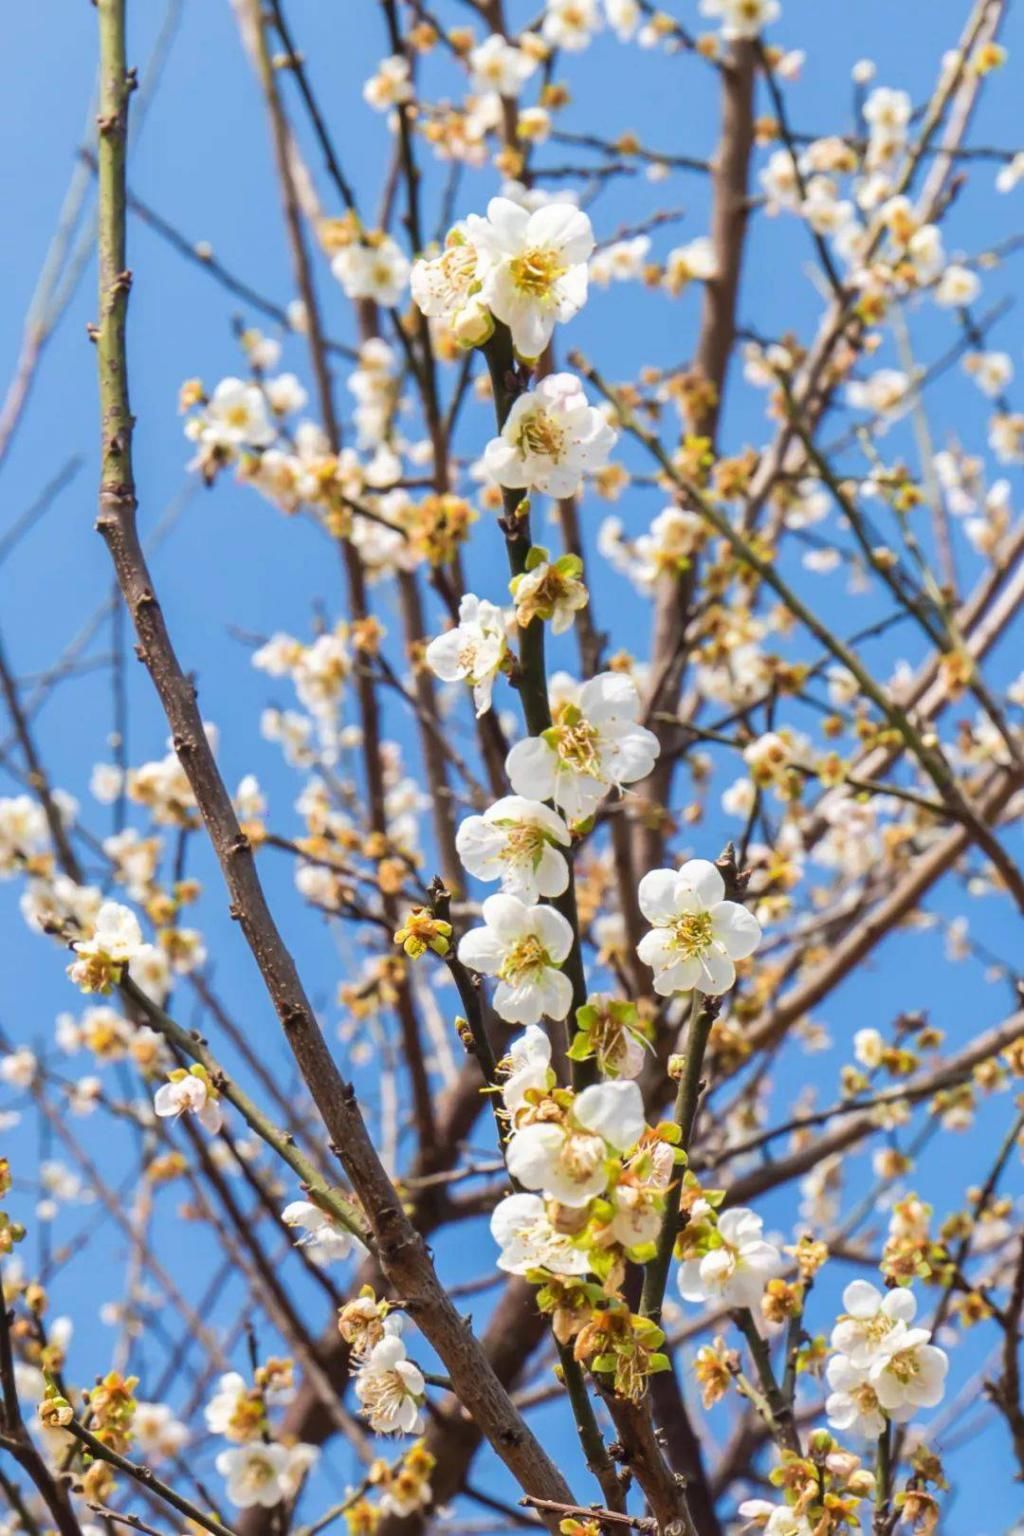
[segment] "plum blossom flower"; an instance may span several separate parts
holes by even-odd
[[[778,18],[781,8],[777,0],[701,0],[700,9],[704,16],[721,18],[722,35],[727,40],[748,39],[757,38],[766,26]]]
[[[515,98],[537,67],[537,59],[496,33],[492,33],[483,43],[472,49],[468,57],[471,90],[478,93],[497,91],[502,97]]]
[[[509,488],[535,490],[561,499],[577,494],[584,474],[606,464],[617,437],[601,411],[589,405],[579,380],[570,372],[549,375],[515,400],[499,436],[487,443],[483,458],[484,469],[498,484]]]
[[[592,1085],[576,1096],[566,1120],[537,1120],[518,1128],[510,1140],[506,1152],[509,1174],[528,1190],[537,1190],[568,1207],[582,1207],[607,1187],[609,1156],[631,1150],[645,1129],[642,1094],[636,1082],[623,1080]]]
[[[91,938],[76,941],[73,945],[77,958],[68,968],[68,976],[84,992],[107,992],[119,982],[125,968],[149,948],[143,941],[138,920],[129,908],[116,902],[107,901],[100,906]]]
[[[763,1220],[750,1209],[734,1207],[719,1216],[714,1245],[701,1255],[685,1259],[679,1270],[679,1289],[684,1299],[691,1302],[712,1302],[728,1307],[757,1308],[767,1282],[782,1273],[783,1261],[778,1249],[763,1238]]]
[[[874,1387],[879,1404],[896,1423],[911,1419],[918,1408],[935,1406],[941,1401],[949,1362],[945,1351],[930,1343],[930,1330],[922,1328],[909,1328],[901,1321],[883,1337],[869,1372],[870,1383]]]
[[[825,1411],[831,1427],[875,1440],[884,1432],[886,1420],[880,1406],[877,1393],[870,1380],[868,1368],[855,1366],[847,1356],[838,1353],[829,1361],[826,1371],[826,1379],[831,1390],[825,1402]]]
[[[263,448],[274,441],[276,430],[270,416],[267,399],[258,385],[231,376],[220,381],[201,416],[193,419],[198,425],[187,428],[198,440],[202,449],[214,449],[229,453],[248,448]]]
[[[488,339],[493,330],[493,320],[481,293],[483,265],[477,248],[470,237],[467,224],[459,222],[448,232],[443,251],[433,259],[421,258],[414,263],[411,274],[412,296],[420,311],[429,318],[442,320],[461,345],[468,347],[480,345]]]
[[[752,1522],[769,1536],[812,1536],[812,1528],[808,1518],[787,1505],[774,1505],[766,1500],[756,1498],[745,1500],[739,1505],[738,1513],[742,1519]]]
[[[400,55],[393,55],[382,60],[378,66],[377,72],[364,83],[363,99],[375,110],[382,112],[411,100],[413,94],[408,60]]]
[[[556,1080],[550,1066],[551,1054],[551,1043],[545,1031],[536,1025],[531,1025],[512,1045],[502,1065],[506,1075],[502,1090],[503,1104],[514,1126],[520,1112],[529,1107],[528,1092],[533,1091],[545,1095]]]
[[[538,737],[525,738],[511,748],[505,765],[515,793],[541,800],[553,800],[571,824],[592,814],[610,787],[621,787],[647,776],[660,750],[656,736],[637,722],[641,703],[634,683],[622,673],[604,672],[587,682],[580,691],[578,704],[566,702],[555,708],[553,726]]]
[[[517,1193],[504,1198],[493,1211],[490,1226],[491,1234],[501,1250],[496,1262],[498,1267],[508,1273],[522,1275],[533,1269],[542,1268],[561,1275],[582,1275],[588,1272],[589,1262],[584,1251],[574,1246],[569,1236],[556,1230],[549,1219],[543,1198],[535,1194]]]
[[[543,38],[554,47],[571,52],[580,52],[588,46],[593,33],[601,29],[603,22],[596,0],[546,0],[546,7],[542,30]]]
[[[850,1283],[843,1292],[843,1303],[846,1315],[841,1317],[833,1330],[830,1341],[832,1349],[846,1356],[856,1368],[866,1368],[871,1365],[884,1338],[899,1324],[908,1325],[913,1321],[917,1307],[916,1298],[908,1288],[899,1287],[888,1291],[884,1294],[867,1281],[857,1280]]]
[[[760,942],[761,930],[757,919],[743,905],[725,900],[725,886],[720,872],[707,860],[689,860],[679,871],[659,870],[649,872],[640,882],[638,898],[641,911],[653,926],[636,947],[640,959],[654,970],[654,990],[663,996],[697,990],[709,996],[720,996],[735,984],[735,961],[751,956]]]
[[[570,846],[570,833],[560,815],[542,802],[514,795],[501,798],[480,815],[467,818],[459,827],[456,838],[456,850],[468,873],[484,881],[501,880],[502,890],[528,904],[536,903],[540,897],[561,896],[568,884],[568,868],[565,857],[559,850]]]
[[[549,905],[528,905],[513,895],[499,894],[487,898],[482,907],[483,925],[464,934],[458,946],[458,960],[477,972],[499,978],[494,995],[494,1007],[501,1018],[510,1023],[537,1024],[541,1018],[565,1019],[572,1002],[572,984],[560,968],[572,948],[573,932],[568,920]]]
[[[570,320],[586,302],[589,258],[593,252],[595,241],[588,216],[569,203],[552,203],[530,212],[505,197],[491,199],[485,220],[473,215],[467,222],[471,239],[486,264],[482,296],[493,315],[510,327],[514,347],[521,357],[537,358],[550,340],[556,322]]]
[[[407,1359],[404,1341],[395,1333],[382,1338],[369,1353],[355,1378],[355,1392],[373,1430],[380,1434],[417,1432],[421,1424],[420,1408],[425,1388],[425,1380],[419,1369]]]
[[[297,1244],[306,1247],[315,1263],[323,1265],[363,1252],[363,1246],[354,1234],[334,1222],[327,1213],[308,1201],[299,1200],[289,1203],[281,1213],[281,1218],[285,1225],[300,1229],[304,1235],[297,1240]]]
[[[670,293],[677,296],[691,281],[711,281],[717,276],[718,265],[713,244],[708,236],[700,236],[684,245],[670,251],[665,264],[665,286]]]
[[[243,1509],[257,1506],[269,1508],[294,1495],[301,1481],[319,1454],[314,1446],[303,1444],[287,1447],[279,1444],[256,1441],[246,1445],[222,1451],[215,1460],[216,1469],[225,1478],[227,1498],[237,1507]]]
[[[195,1063],[188,1071],[180,1068],[171,1074],[170,1081],[159,1088],[154,1097],[154,1113],[161,1118],[175,1118],[186,1112],[195,1114],[201,1125],[212,1134],[219,1131],[223,1122],[223,1113],[218,1094],[203,1067]]]
[[[869,411],[873,414],[893,419],[905,410],[909,402],[911,381],[905,373],[899,370],[886,368],[878,370],[866,380],[855,380],[846,385],[846,400],[852,408]]]
[[[399,303],[409,279],[410,264],[393,237],[383,236],[366,242],[355,241],[339,250],[331,263],[331,269],[349,299],[370,299],[386,307],[392,307]]]
[[[458,625],[431,640],[426,650],[426,662],[436,676],[445,682],[467,681],[472,685],[477,717],[490,710],[494,681],[507,653],[506,626],[502,610],[488,601],[468,592],[461,598]]]
[[[937,305],[944,308],[962,308],[973,304],[980,294],[982,285],[977,273],[959,264],[951,264],[945,270],[935,289],[934,297]]]

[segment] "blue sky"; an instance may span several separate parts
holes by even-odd
[[[194,491],[154,563],[156,579],[183,662],[198,671],[203,713],[221,729],[220,759],[229,784],[255,770],[269,795],[276,825],[291,828],[296,781],[259,735],[259,711],[267,702],[290,702],[250,668],[247,647],[231,632],[308,634],[315,604],[340,617],[342,597],[321,538],[305,522],[285,520],[253,493],[224,479],[213,492]],[[182,0],[180,25],[130,167],[131,187],[191,240],[208,240],[227,267],[281,304],[294,297],[264,117],[227,0]],[[1,471],[0,537],[72,455],[83,465],[43,519],[0,568],[0,632],[19,676],[29,679],[52,664],[110,590],[109,557],[95,533],[96,429],[94,358],[85,330],[95,311],[91,262],[44,360],[21,430]],[[6,214],[5,302],[0,310],[0,369],[5,379],[15,366],[23,317],[48,246],[90,107],[95,65],[94,11],[51,2],[11,8],[4,25],[9,71],[0,111],[10,152],[0,160],[0,203]],[[242,367],[229,323],[240,308],[199,269],[133,222],[130,351],[141,525],[146,533],[190,486],[176,397],[181,380],[197,374],[209,385]],[[788,0],[773,37],[808,51],[805,73],[786,97],[796,126],[815,133],[848,129],[852,121],[851,63],[864,55],[877,60],[879,82],[905,87],[920,103],[967,10],[962,0]],[[713,145],[717,108],[711,72],[682,60],[622,49],[607,33],[567,69],[575,100],[565,126],[610,134],[632,127],[652,148],[705,156]],[[361,84],[387,49],[381,14],[371,1],[290,0],[288,15],[362,206],[376,208],[385,163],[386,133],[361,102]],[[837,1039],[927,1001],[954,1042],[1003,1017],[1005,992],[984,984],[976,967],[945,968],[940,990],[929,984],[943,952],[936,934],[891,940],[872,967],[830,998],[826,1017]],[[566,335],[614,378],[689,355],[698,309],[693,293],[673,304],[631,285],[597,293]],[[796,222],[759,220],[740,305],[741,322],[770,335],[791,327],[807,339],[821,303],[807,272],[813,249]],[[0,889],[0,1025],[27,1042],[50,1037],[55,1012],[75,1004],[54,951],[20,927],[14,886]],[[92,763],[104,759],[112,721],[108,675],[100,670],[61,685],[39,717],[40,742],[53,779],[84,799]],[[194,868],[208,883],[202,917],[215,953],[217,985],[285,1080],[289,1071],[250,961],[224,911],[216,873],[198,851]],[[292,892],[290,872],[266,859],[267,881],[312,993],[333,1030],[335,988],[359,958],[357,949],[305,913]],[[699,178],[676,174],[655,190],[641,177],[617,185],[590,210],[599,239],[649,211],[653,201],[686,210],[682,222],[655,235],[655,255],[705,231],[706,191]],[[972,252],[1013,232],[1021,201],[992,196],[993,169],[983,165],[955,208],[946,247]],[[983,1526],[962,1500],[949,1514],[948,1536],[998,1536],[1018,1510],[1003,1435],[983,1440],[990,1475]],[[1024,40],[1024,20],[1017,13],[1004,32],[1012,60],[978,112],[975,142],[1012,145],[1021,123],[1013,76]],[[935,421],[972,445],[984,443],[985,403],[954,370],[934,387]],[[614,617],[618,644],[645,651],[644,609],[616,575],[600,570],[593,581],[598,622]],[[162,755],[166,733],[144,674],[129,657],[130,751],[133,762]],[[762,439],[761,400],[741,388],[725,415],[726,448]],[[165,16],[164,5],[134,0],[129,56],[142,66]],[[957,1143],[956,1185],[983,1171],[1002,1119]],[[849,633],[876,615],[831,575],[828,602],[837,627]],[[929,309],[913,316],[915,342],[926,361],[951,341],[950,322]],[[317,274],[331,335],[351,337],[347,302],[322,263]],[[56,1299],[85,1317],[90,1297],[107,1295],[96,1261]],[[981,906],[977,932],[1009,953],[1015,934],[1000,906],[991,900]],[[657,492],[636,490],[614,508],[634,533],[658,510]],[[105,1362],[106,1333],[84,1331],[74,1363],[80,1379]],[[497,185],[492,172],[466,176],[457,212],[480,210]],[[459,451],[475,457],[489,432],[485,407],[470,404]],[[495,546],[483,535],[470,567],[482,595],[492,596]],[[985,305],[1011,291],[1018,272],[1012,262],[986,279]],[[695,851],[714,854],[732,827],[713,813]],[[1021,363],[1019,315],[1013,311],[994,340]],[[470,1253],[441,1255],[469,1275],[488,1262],[486,1236]],[[905,651],[900,638],[865,654],[884,672]],[[992,675],[1004,682],[1021,667],[1011,645],[995,656]],[[301,340],[287,339],[282,365],[307,375]],[[584,509],[588,548],[607,508],[596,502]],[[937,910],[956,911],[961,902],[953,885],[935,897]],[[941,1193],[950,1171],[933,1161],[926,1183]],[[540,163],[588,157],[549,145]],[[772,1221],[792,1220],[791,1201],[767,1204]],[[510,21],[525,24],[535,7],[511,0]],[[446,60],[427,65],[428,89],[445,79]],[[803,1061],[779,1086],[783,1098],[808,1070]],[[408,743],[408,722],[391,711],[388,728]],[[964,543],[957,551],[965,577],[978,568]],[[197,1242],[196,1288],[211,1257]],[[375,594],[383,618],[398,629],[386,594]],[[426,179],[427,207],[442,181],[433,167]],[[696,25],[694,0],[679,0],[679,16]],[[835,1058],[813,1070],[834,1085]],[[89,824],[103,833],[106,812],[93,808]],[[449,4],[449,20],[464,22],[469,13]],[[31,1159],[32,1142],[18,1135],[14,1144]],[[968,1346],[957,1379],[976,1363]],[[107,625],[93,654],[110,649]],[[572,667],[568,645],[552,661]]]

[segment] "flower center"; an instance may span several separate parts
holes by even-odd
[[[574,1182],[585,1182],[601,1164],[605,1156],[604,1141],[599,1137],[587,1134],[572,1134],[566,1137],[560,1156],[560,1160],[565,1171]]]
[[[253,1457],[247,1464],[244,1480],[246,1486],[253,1491],[257,1490],[272,1481],[275,1475],[273,1465],[268,1461]]]
[[[910,1381],[919,1374],[920,1367],[916,1354],[913,1350],[906,1350],[893,1355],[886,1368],[900,1383],[905,1384]]]
[[[556,425],[550,416],[544,410],[536,410],[522,420],[516,442],[516,446],[521,454],[545,457],[557,461],[562,457],[565,443],[566,433]]]
[[[227,424],[235,428],[241,429],[246,427],[248,420],[248,407],[243,404],[237,404],[228,408],[226,415]]]
[[[502,851],[504,859],[511,863],[529,863],[535,866],[539,863],[545,844],[543,832],[537,826],[529,824],[513,824],[505,829],[505,843]]]
[[[527,935],[516,943],[509,951],[504,960],[499,973],[500,979],[516,984],[535,971],[551,965],[550,957],[539,939],[534,935]]]
[[[546,298],[554,284],[568,269],[561,263],[557,252],[549,248],[532,248],[512,260],[510,270],[514,286],[522,293],[534,298]]]
[[[673,947],[678,950],[684,959],[702,958],[711,947],[713,940],[713,926],[712,915],[708,910],[681,914],[671,925]]]
[[[562,724],[556,728],[556,752],[561,761],[578,773],[587,773],[597,777],[599,736],[596,728],[583,718],[572,724]]]

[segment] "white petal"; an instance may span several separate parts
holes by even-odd
[[[710,908],[722,902],[725,895],[725,887],[723,877],[713,864],[706,860],[694,859],[686,862],[679,871],[679,878],[697,894],[705,907]]]

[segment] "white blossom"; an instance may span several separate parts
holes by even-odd
[[[617,438],[601,411],[589,405],[579,380],[570,373],[549,375],[515,400],[499,436],[488,442],[483,455],[484,470],[501,486],[542,492],[561,499],[577,494],[584,475],[605,465]]]
[[[353,242],[339,250],[332,262],[332,271],[349,299],[369,299],[386,307],[393,307],[400,302],[410,274],[409,262],[393,238],[385,236],[372,243]]]
[[[508,755],[506,767],[514,792],[529,798],[554,801],[571,824],[593,814],[608,790],[642,779],[651,771],[659,749],[657,738],[637,721],[641,706],[635,685],[622,673],[604,672],[582,685],[578,702],[556,708],[552,727],[540,736],[525,738],[514,745]]]
[[[518,1193],[506,1197],[499,1203],[492,1214],[490,1226],[491,1234],[501,1251],[496,1262],[498,1267],[508,1273],[522,1275],[533,1269],[543,1268],[560,1275],[582,1275],[588,1272],[589,1264],[585,1251],[574,1245],[568,1235],[556,1230],[548,1217],[544,1200],[536,1194]]]
[[[508,1144],[505,1154],[510,1175],[528,1190],[539,1190],[547,1197],[569,1207],[581,1207],[606,1189],[609,1157],[629,1151],[644,1132],[643,1096],[635,1081],[619,1080],[591,1085],[576,1096],[565,1121],[537,1120],[518,1127]]]
[[[461,823],[456,836],[456,850],[468,873],[484,881],[501,880],[502,890],[528,904],[536,903],[540,898],[560,896],[568,884],[568,866],[561,848],[568,848],[572,840],[562,817],[542,802],[513,795],[498,800],[482,815],[469,817]]]
[[[548,905],[528,905],[513,895],[498,894],[487,898],[482,907],[483,926],[469,930],[458,943],[458,959],[477,972],[498,978],[493,1004],[500,1018],[510,1023],[537,1024],[542,1017],[564,1020],[572,1003],[572,983],[560,968],[569,954],[573,939],[572,927],[563,915]]]
[[[486,265],[481,296],[494,316],[509,326],[516,351],[525,358],[537,358],[549,342],[556,322],[570,320],[586,302],[589,258],[595,246],[589,218],[570,203],[548,204],[531,213],[503,196],[490,200],[486,220],[474,216],[467,221],[470,237]]]
[[[369,1353],[355,1377],[355,1392],[373,1430],[380,1434],[418,1432],[421,1422],[420,1407],[426,1387],[422,1373],[407,1357],[404,1341],[398,1335],[390,1334],[380,1340]]]
[[[760,943],[761,931],[757,919],[743,905],[725,900],[725,884],[719,871],[707,860],[690,860],[679,870],[651,870],[640,882],[638,898],[641,911],[653,926],[636,947],[640,959],[654,970],[654,990],[664,996],[695,990],[716,997],[729,990],[735,982],[735,961],[749,957]]]
[[[763,1220],[752,1211],[743,1207],[725,1210],[718,1219],[717,1236],[719,1243],[701,1256],[685,1259],[679,1270],[679,1288],[684,1299],[691,1302],[711,1302],[720,1306],[756,1309],[768,1281],[778,1276],[783,1270],[782,1256],[777,1248],[763,1238]]]
[[[426,650],[426,661],[431,670],[444,682],[466,681],[471,684],[478,717],[490,710],[494,681],[507,653],[506,626],[502,610],[490,602],[467,592],[461,599],[459,610],[459,624],[431,640]]]

